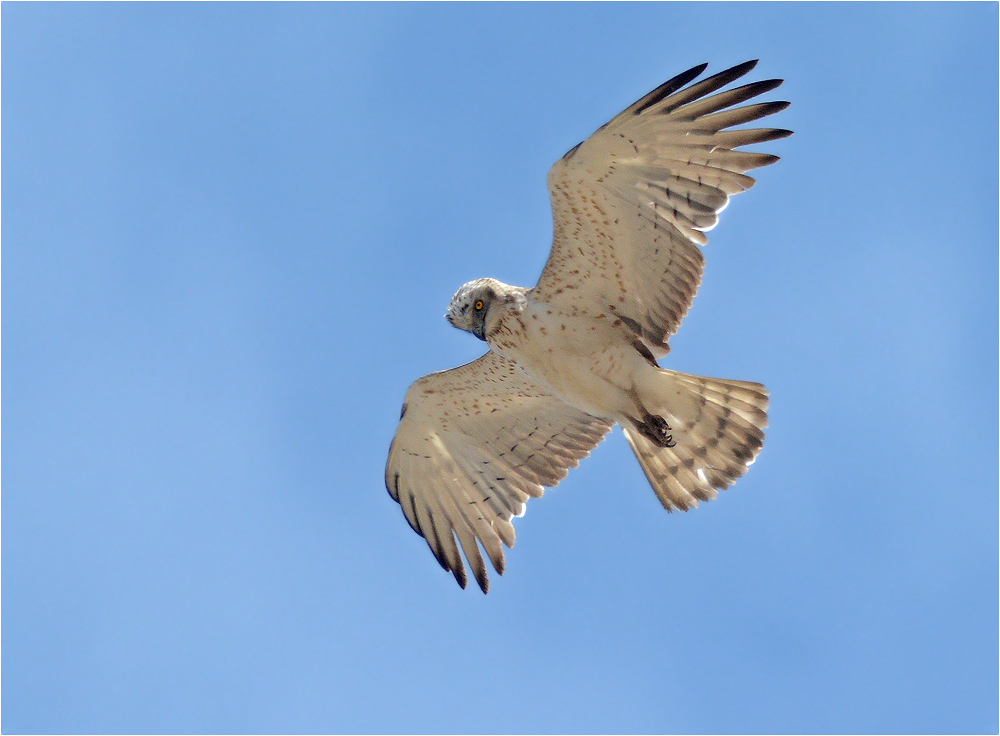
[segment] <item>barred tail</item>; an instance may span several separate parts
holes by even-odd
[[[623,421],[624,433],[658,498],[668,511],[693,509],[699,502],[714,499],[719,489],[725,489],[744,473],[761,450],[767,423],[768,393],[760,383],[709,378],[660,369],[637,388],[643,404],[649,413],[642,421]]]

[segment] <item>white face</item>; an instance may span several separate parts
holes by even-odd
[[[496,293],[490,285],[490,279],[481,279],[465,284],[457,291],[452,300],[446,318],[453,326],[470,332],[485,341],[485,317],[491,303],[495,297]]]

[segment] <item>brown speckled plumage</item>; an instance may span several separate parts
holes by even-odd
[[[700,248],[730,197],[755,184],[745,172],[777,161],[773,155],[736,149],[788,136],[790,131],[770,128],[730,129],[782,110],[788,103],[772,102],[737,106],[781,84],[774,79],[722,90],[755,66],[750,61],[692,84],[706,66],[691,68],[643,97],[557,161],[547,176],[555,220],[552,251],[537,285],[531,290],[484,278],[464,285],[452,300],[448,320],[487,342],[491,351],[467,365],[422,377],[409,389],[386,467],[386,486],[415,531],[423,535],[439,563],[465,588],[467,577],[460,548],[484,593],[490,584],[480,546],[500,574],[506,565],[501,547],[514,545],[513,517],[523,514],[526,501],[558,483],[618,422],[654,490],[666,510],[686,510],[716,495],[744,473],[762,448],[769,397],[761,384],[699,377],[660,368],[655,360],[669,353],[668,342],[689,309],[701,279],[704,259]]]

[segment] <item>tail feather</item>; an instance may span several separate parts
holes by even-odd
[[[716,497],[718,490],[727,488],[748,469],[762,448],[767,420],[768,395],[764,387],[757,383],[702,377],[661,369],[646,386],[639,387],[644,407],[652,414],[663,418],[671,430],[670,439],[666,446],[653,440],[655,436],[631,422],[623,422],[624,433],[658,498],[667,510],[687,510]]]

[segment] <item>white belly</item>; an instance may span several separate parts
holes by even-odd
[[[652,369],[637,352],[619,326],[611,318],[576,317],[564,315],[543,305],[529,303],[519,314],[503,317],[503,327],[494,338],[489,339],[491,348],[515,362],[532,381],[567,403],[592,415],[614,420],[625,414],[635,415],[638,410],[634,396],[633,379],[635,371]]]

